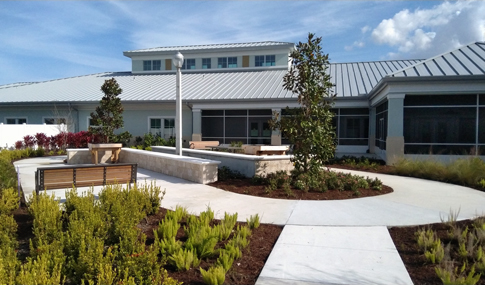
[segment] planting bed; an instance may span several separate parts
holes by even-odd
[[[250,178],[234,178],[216,182],[209,184],[209,185],[217,188],[236,193],[261,197],[282,199],[303,200],[337,200],[367,197],[385,194],[393,192],[391,187],[384,185],[382,186],[382,190],[379,191],[371,189],[364,189],[362,188],[358,189],[360,195],[356,195],[356,193],[352,191],[347,191],[329,190],[325,192],[315,192],[311,191],[305,192],[304,191],[292,188],[293,196],[287,194],[282,190],[275,190],[268,193],[265,189],[265,185],[254,184]]]
[[[257,229],[253,229],[249,240],[250,242],[247,248],[242,251],[242,258],[235,261],[232,267],[226,274],[226,280],[224,284],[245,285],[255,284],[256,281],[270,253],[282,230],[281,226],[262,224]],[[24,205],[13,213],[14,217],[18,224],[18,229],[17,234],[19,243],[18,254],[23,262],[29,255],[29,240],[34,237],[32,233],[32,217],[28,212],[27,207]],[[165,216],[167,210],[161,207],[159,212],[144,219],[137,225],[147,237],[147,245],[154,244],[154,239],[153,230],[158,228],[158,224]],[[205,284],[198,269],[191,268],[189,271],[177,272],[174,267],[166,266],[169,276],[184,284]],[[203,260],[199,266],[206,269],[211,264]],[[237,223],[241,225],[246,223]]]

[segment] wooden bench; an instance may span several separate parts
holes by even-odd
[[[79,187],[104,186],[104,185],[117,183],[126,184],[136,183],[137,168],[137,164],[129,163],[124,164],[104,165],[81,165],[75,166],[47,167],[37,168],[35,175],[35,189],[37,194],[43,190],[57,189]]]
[[[215,146],[213,147],[219,146],[219,141],[189,141],[189,148],[192,149],[210,149],[210,147]]]

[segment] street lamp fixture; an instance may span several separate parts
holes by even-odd
[[[182,156],[182,98],[181,74],[181,69],[183,65],[184,59],[183,55],[179,51],[173,56],[172,61],[173,64],[176,68],[176,118],[175,122],[176,138],[176,155]]]

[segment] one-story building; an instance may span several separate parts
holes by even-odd
[[[238,141],[249,144],[280,144],[282,139],[279,133],[270,130],[267,122],[275,111],[279,112],[287,107],[298,107],[297,96],[283,88],[283,77],[290,67],[289,55],[295,44],[286,42],[254,42],[250,43],[164,47],[127,51],[122,53],[132,60],[132,70],[127,72],[109,72],[41,82],[18,83],[0,86],[0,123],[9,124],[66,123],[72,131],[88,130],[90,115],[103,95],[100,88],[106,79],[115,78],[124,92],[120,96],[124,109],[124,130],[138,137],[150,131],[166,137],[175,136],[175,70],[171,58],[179,50],[185,59],[182,70],[183,124],[182,136],[186,147],[189,140],[217,140],[223,143]],[[340,63],[331,63],[328,68],[337,95],[334,107],[338,144],[337,151],[344,153],[373,153],[391,163],[401,156],[438,155],[480,155],[485,152],[485,42],[476,42],[428,59]]]

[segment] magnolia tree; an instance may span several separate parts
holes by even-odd
[[[306,43],[299,42],[295,50],[291,52],[291,68],[284,77],[284,88],[298,95],[298,102],[300,107],[292,109],[287,107],[284,116],[278,113],[274,113],[274,118],[270,121],[270,125],[273,130],[280,130],[282,135],[288,138],[293,147],[293,162],[297,173],[318,171],[330,159],[334,157],[336,147],[335,142],[335,130],[332,124],[333,114],[331,110],[335,96],[332,91],[333,85],[330,81],[330,77],[326,71],[329,63],[328,54],[323,54],[320,44],[322,37],[316,37],[311,32]]]
[[[119,128],[123,127],[123,119],[122,114],[124,110],[122,105],[121,100],[118,96],[123,92],[116,80],[113,77],[112,79],[106,80],[101,87],[101,89],[104,94],[103,98],[100,100],[100,104],[93,113],[90,114],[93,126],[89,126],[89,131],[94,134],[98,134],[101,136],[102,142],[107,143],[115,139],[114,131]]]

